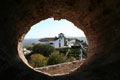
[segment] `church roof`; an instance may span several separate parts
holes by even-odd
[[[42,42],[51,41],[55,41],[59,38],[43,38],[38,41]]]

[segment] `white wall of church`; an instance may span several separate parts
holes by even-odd
[[[63,48],[65,44],[64,43],[64,34],[60,33],[59,36],[59,38],[55,41],[51,41],[39,42],[41,44],[49,44],[56,48]],[[52,43],[54,44],[51,44]]]
[[[61,39],[60,37],[58,40],[55,41],[54,43],[54,46],[55,48],[61,48],[64,47],[64,38]],[[59,43],[61,44],[59,45]],[[61,46],[60,46],[61,45]]]

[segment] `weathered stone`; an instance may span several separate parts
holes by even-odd
[[[0,33],[1,38],[0,41],[0,46],[1,44],[0,53],[0,77],[1,79],[22,80],[120,80],[120,49],[120,4],[119,6],[120,1],[118,0],[0,0],[0,26],[1,24]],[[40,72],[34,71],[32,68],[28,67],[27,61],[25,59],[22,53],[22,44],[23,38],[25,35],[29,30],[31,26],[45,19],[50,18],[50,17],[54,17],[56,19],[66,19],[72,22],[79,28],[83,30],[87,38],[89,44],[88,57],[86,61],[82,66],[81,68],[74,72],[68,75],[56,76],[52,77],[47,75]]]

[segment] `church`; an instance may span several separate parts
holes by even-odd
[[[64,35],[65,34],[61,33],[57,35],[59,36],[58,37],[50,38],[43,38],[39,40],[39,43],[42,44],[49,44],[53,46],[55,48],[62,48],[69,47],[66,42],[68,41],[66,40]]]

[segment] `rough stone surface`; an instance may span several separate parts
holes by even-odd
[[[52,76],[61,75],[69,74],[70,73],[74,71],[80,67],[80,64],[81,66],[84,62],[84,59],[83,61],[77,60],[75,61],[62,63],[60,64],[51,65],[43,67],[38,67],[34,69],[40,71],[41,71],[48,74]]]
[[[0,53],[0,79],[4,79],[4,80],[8,79],[15,80],[120,80],[120,27],[120,0],[0,0],[0,38],[0,46],[1,44]],[[29,67],[22,53],[21,46],[22,48],[22,43],[24,35],[28,32],[31,26],[45,19],[49,18],[53,17],[58,20],[61,19],[66,19],[72,22],[79,28],[83,30],[88,40],[89,48],[88,53],[88,57],[84,64],[83,64],[81,68],[80,68],[74,72],[68,75],[55,76],[51,76],[41,73],[42,72],[37,72]]]

